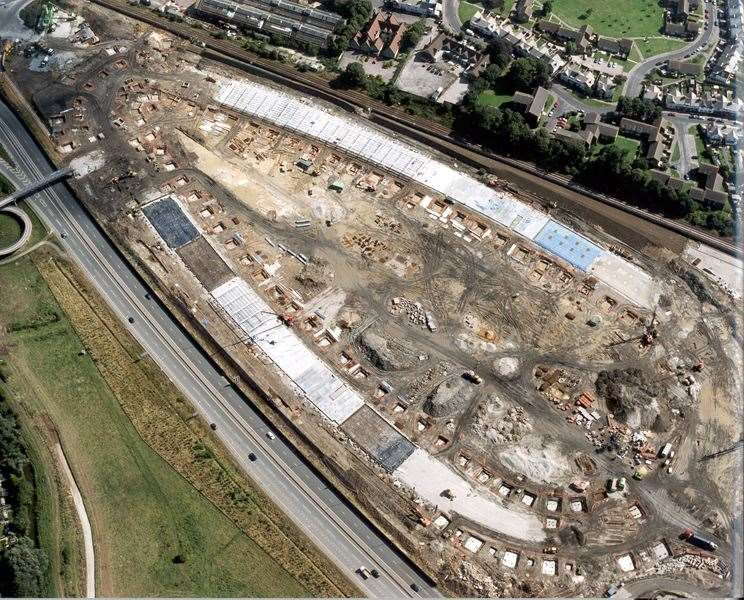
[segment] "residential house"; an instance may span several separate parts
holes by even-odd
[[[729,197],[728,193],[724,191],[710,190],[705,190],[704,203],[714,208],[719,209],[724,208],[729,201]]]
[[[719,209],[724,207],[729,200],[729,196],[723,189],[723,179],[719,172],[718,165],[700,164],[697,170],[698,180],[702,187],[694,187],[690,192],[691,197],[697,201],[702,202],[711,207]]]
[[[709,190],[722,190],[723,179],[719,172],[719,167],[711,164],[700,164],[697,170],[698,176],[701,176],[704,189]]]
[[[590,132],[584,129],[577,131],[573,131],[560,128],[555,131],[554,136],[558,139],[569,142],[581,144],[587,146],[591,145],[593,138],[593,134]]]
[[[539,86],[534,94],[526,94],[522,92],[516,92],[512,99],[512,103],[522,106],[527,120],[532,126],[536,126],[543,112],[548,95],[547,89]]]
[[[712,81],[725,85],[732,85],[737,75],[739,74],[742,67],[742,59],[744,55],[744,39],[736,44],[729,44],[711,66],[709,76]]]
[[[742,130],[738,127],[732,124],[725,124],[710,122],[703,128],[703,136],[707,144],[713,146],[727,145],[734,147],[738,146],[742,139]]]
[[[444,33],[441,33],[422,50],[418,54],[419,58],[433,63],[442,59],[456,63],[461,66],[464,70],[472,70],[477,66],[482,65],[487,60],[487,56],[482,55],[480,51],[465,41],[461,41]]]
[[[671,110],[691,112],[710,115],[715,115],[731,119],[738,119],[744,117],[744,101],[738,98],[730,98],[719,93],[715,94],[707,92],[701,97],[692,90],[685,92],[677,89],[666,94],[664,102],[667,109]]]
[[[659,166],[663,164],[665,152],[665,147],[661,140],[654,140],[649,143],[646,154],[646,158],[651,165],[655,166]]]
[[[662,101],[663,97],[663,93],[662,88],[656,85],[646,85],[644,88],[643,94],[642,96],[644,100],[649,100],[653,101],[658,102]]]
[[[552,43],[544,41],[532,31],[523,27],[511,23],[507,20],[500,20],[492,16],[488,16],[479,10],[470,20],[469,27],[474,33],[486,39],[501,38],[510,46],[514,54],[520,56],[529,56],[540,60],[550,65],[551,73],[554,74],[567,63],[560,55],[562,48]]]
[[[578,29],[559,25],[545,19],[541,19],[536,26],[539,30],[551,35],[566,43],[572,42],[576,45],[578,50],[583,53],[587,53],[596,37],[591,26],[585,25]]]
[[[594,96],[604,99],[611,99],[617,87],[617,83],[615,82],[615,78],[605,73],[601,73],[597,76],[594,88]]]
[[[536,25],[537,29],[545,33],[552,35],[557,35],[558,30],[561,28],[560,24],[557,22],[551,21],[547,19],[540,19]]]
[[[599,123],[585,124],[585,130],[587,131],[597,140],[605,142],[611,142],[616,139],[619,132],[619,128],[611,124],[598,122]]]
[[[703,66],[702,64],[683,61],[675,60],[670,60],[668,66],[668,71],[675,74],[695,76],[702,74],[703,70]]]
[[[646,151],[645,158],[655,167],[660,166],[667,162],[667,158],[670,153],[673,142],[673,135],[665,133],[663,121],[660,120],[653,124],[649,124],[623,117],[621,120],[619,129],[623,134],[641,139],[646,142]]]
[[[378,11],[368,25],[353,38],[350,43],[351,48],[360,52],[377,56],[387,59],[396,58],[400,51],[402,38],[408,27],[406,23],[400,21],[390,13],[385,13]]]
[[[649,177],[654,180],[658,182],[661,186],[666,186],[670,179],[670,175],[668,173],[654,169],[648,171]]]
[[[589,70],[582,66],[575,63],[569,63],[563,71],[559,74],[558,79],[570,87],[582,93],[587,95],[591,94],[596,80],[596,77],[593,71]]]
[[[608,53],[620,56],[623,58],[627,58],[632,48],[633,40],[626,38],[618,39],[599,36],[597,39],[597,48]]]

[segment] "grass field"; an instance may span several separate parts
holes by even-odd
[[[467,23],[473,16],[477,11],[483,10],[482,4],[466,2],[465,0],[460,0],[458,7],[458,16],[460,20],[463,24]]]
[[[478,96],[476,101],[478,105],[499,107],[512,99],[513,94],[499,94],[491,90],[486,90]]]
[[[663,11],[656,0],[616,0],[612,2],[598,2],[594,0],[553,0],[553,15],[572,27],[579,27],[586,24],[591,26],[597,34],[613,37],[637,37],[658,35],[662,24]]]
[[[0,331],[9,331],[0,345],[13,346],[13,353],[7,357],[8,389],[32,421],[51,420],[57,429],[85,499],[94,532],[98,565],[97,591],[104,596],[294,596],[307,595],[309,591],[201,495],[140,438],[88,353],[82,353],[83,345],[31,258],[25,257],[0,267],[0,278],[3,283],[3,301],[0,305]]]
[[[635,157],[635,156],[640,145],[638,141],[633,139],[618,135],[614,142],[614,144],[620,148],[628,151],[631,157]]]
[[[636,45],[643,55],[644,59],[663,53],[673,51],[685,46],[688,42],[677,39],[662,37],[651,37],[647,40],[636,40]]]

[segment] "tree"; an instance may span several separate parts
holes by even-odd
[[[542,18],[546,18],[552,13],[553,9],[552,1],[550,0],[546,0],[543,2],[542,13]]]
[[[529,57],[520,58],[512,62],[508,76],[513,86],[518,89],[525,91],[532,91],[539,86],[545,86],[548,84],[550,75],[548,67],[544,62],[538,59]]]
[[[372,14],[372,6],[370,0],[327,0],[325,6],[330,10],[338,13],[345,17],[346,22],[338,26],[335,37],[328,45],[327,52],[333,56],[337,56],[347,48],[350,40],[366,23],[370,18]]]
[[[649,123],[651,123],[660,117],[662,112],[661,107],[654,103],[653,101],[640,98],[634,98],[625,96],[621,96],[617,105],[616,111],[620,116]]]
[[[357,62],[353,62],[348,64],[335,80],[340,87],[350,88],[366,88],[367,76],[361,63]]]
[[[490,65],[495,65],[502,71],[512,60],[511,47],[503,38],[497,38],[488,45],[488,52],[490,61]]]
[[[0,471],[9,471],[12,473],[20,473],[28,461],[26,453],[22,443],[21,434],[15,416],[9,411],[0,406]]]
[[[401,42],[401,50],[406,51],[413,49],[418,43],[426,31],[426,20],[420,19],[415,23],[407,28],[402,37]]]
[[[4,552],[0,561],[0,591],[5,595],[20,597],[39,597],[45,595],[45,574],[47,567],[47,558],[43,550],[34,547],[33,543],[28,537],[20,536],[14,546]]]
[[[707,228],[715,230],[722,235],[730,236],[733,232],[733,222],[730,215],[719,210],[719,211],[708,213],[705,224]]]

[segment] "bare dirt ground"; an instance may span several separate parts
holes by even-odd
[[[687,565],[687,547],[676,539],[683,524],[692,523],[720,539],[722,559],[728,556],[725,527],[717,526],[715,513],[730,514],[725,491],[737,482],[732,456],[700,461],[737,440],[737,411],[720,403],[737,392],[736,365],[726,357],[740,344],[741,310],[726,295],[677,259],[683,238],[649,223],[497,164],[494,173],[519,185],[519,200],[541,211],[553,200],[562,207],[553,213],[594,241],[629,260],[653,277],[659,301],[645,309],[492,221],[429,190],[313,141],[213,105],[216,79],[240,75],[194,55],[178,41],[130,25],[119,16],[108,22],[101,9],[90,7],[90,19],[113,52],[87,52],[85,59],[47,74],[27,72],[20,83],[52,128],[52,141],[73,160],[95,149],[106,152],[106,163],[73,184],[84,202],[183,314],[185,324],[194,318],[237,364],[283,392],[274,396],[277,406],[327,458],[326,466],[358,503],[453,593],[505,594],[570,592],[597,595],[619,577],[646,576]],[[271,314],[363,398],[366,411],[337,427],[324,418],[305,392],[218,307],[213,290],[232,276],[240,278],[270,307]],[[464,515],[452,506],[472,506],[471,496],[540,524],[544,544],[516,530],[502,531],[477,510]],[[426,489],[405,471],[420,454],[432,458],[417,463],[451,484],[446,490]],[[702,578],[725,574],[725,560],[709,556],[694,569]],[[176,206],[171,222],[158,221],[149,211],[167,196]],[[661,543],[671,556],[654,550]]]

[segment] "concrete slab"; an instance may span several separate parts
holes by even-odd
[[[545,536],[540,519],[534,514],[519,509],[519,504],[512,508],[506,508],[495,494],[475,490],[470,483],[446,465],[430,455],[422,449],[416,449],[410,457],[394,472],[394,476],[415,490],[417,494],[446,512],[459,514],[492,530],[514,538],[534,542],[544,542]],[[450,490],[452,498],[442,496],[443,490]]]

